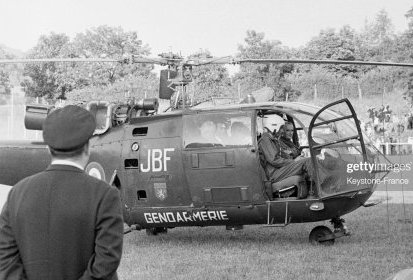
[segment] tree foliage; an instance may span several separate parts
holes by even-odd
[[[239,56],[245,58],[302,58],[318,60],[352,60],[413,62],[413,8],[406,13],[408,29],[400,34],[395,34],[393,23],[385,10],[381,10],[371,22],[366,22],[363,30],[357,31],[349,26],[344,26],[337,30],[331,29],[321,30],[319,34],[311,39],[304,47],[297,49],[289,49],[276,40],[265,40],[264,33],[249,30],[243,44],[239,46]],[[391,91],[395,87],[404,88],[406,92],[406,99],[413,100],[412,80],[413,76],[407,69],[397,67],[389,68],[373,66],[339,65],[309,65],[305,64],[291,66],[286,64],[241,65],[241,71],[236,77],[236,81],[243,83],[244,89],[249,92],[265,86],[269,86],[274,89],[279,99],[283,99],[283,91],[294,90],[306,97],[313,97],[317,85],[318,96],[334,99],[343,96],[357,96],[360,90],[364,95],[373,95]]]
[[[333,29],[324,30],[310,41],[301,52],[305,58],[317,59],[381,61],[413,62],[413,8],[406,14],[409,24],[409,29],[401,34],[395,34],[392,22],[385,10],[380,10],[372,22],[366,22],[364,28],[359,32],[345,25],[337,32]],[[374,66],[331,65],[313,66],[303,65],[296,68],[298,72],[291,76],[292,84],[303,90],[304,95],[309,95],[314,89],[314,85],[318,84],[318,90],[327,93],[331,97],[339,97],[343,90],[352,89],[345,96],[357,95],[359,87],[364,95],[381,94],[396,87],[406,88],[411,78],[405,68],[386,68]],[[327,70],[327,72],[319,70],[321,68]],[[316,76],[318,81],[313,81]],[[314,84],[309,84],[312,79]]]
[[[110,27],[105,25],[87,30],[83,33],[77,34],[72,42],[63,50],[63,55],[67,57],[84,58],[109,58],[118,59],[129,58],[133,55],[146,56],[150,54],[148,45],[143,45],[142,41],[138,39],[136,32],[126,32],[120,27]],[[66,84],[73,88],[79,88],[87,86],[104,86],[112,84],[116,81],[132,75],[148,75],[153,68],[153,65],[109,63],[87,63],[81,64],[65,65],[65,67],[58,77],[62,84]]]
[[[151,72],[153,65],[129,64],[98,62],[100,63],[56,63],[28,64],[25,68],[25,74],[28,78],[22,84],[26,93],[31,96],[44,96],[48,98],[65,98],[65,94],[70,91],[87,87],[98,87],[107,86],[121,80],[128,79],[132,76],[137,75],[145,75],[149,77]],[[73,58],[104,58],[121,59],[135,55],[149,55],[149,47],[145,45],[137,37],[136,32],[126,32],[120,27],[99,26],[78,34],[75,37],[72,42],[66,34],[53,34],[41,36],[38,43],[30,52],[29,58],[54,58],[58,57]]]
[[[275,91],[275,99],[284,101],[287,96],[291,100],[301,95],[310,97],[314,91],[314,84],[318,85],[319,96],[326,96],[332,98],[355,95],[359,89],[366,95],[380,94],[384,91],[390,91],[394,87],[404,88],[406,100],[413,100],[413,74],[403,68],[385,68],[373,66],[280,64],[266,63],[262,64],[241,64],[239,72],[231,78],[226,67],[211,64],[193,68],[193,82],[189,87],[195,98],[201,99],[211,97],[230,97],[241,88],[241,96],[264,87],[269,87]],[[277,58],[295,58],[379,61],[413,62],[413,6],[406,14],[408,29],[400,34],[395,33],[393,23],[385,10],[381,10],[371,22],[366,22],[364,28],[358,31],[346,25],[338,29],[323,29],[303,47],[296,49],[286,47],[277,39],[267,40],[265,34],[254,30],[247,30],[245,39],[238,47],[237,57],[254,59]],[[157,79],[151,71],[154,65],[109,63],[47,63],[43,64],[26,64],[24,71],[26,78],[22,84],[27,94],[33,96],[44,96],[48,98],[64,97],[73,93],[110,90],[114,92],[137,88],[139,97],[145,92],[149,95],[153,93]],[[40,37],[38,43],[29,53],[29,58],[49,58],[62,57],[85,58],[106,58],[121,59],[135,55],[150,56],[150,49],[138,37],[136,32],[126,32],[120,27],[110,27],[105,25],[89,29],[71,39],[67,35],[52,33]],[[3,66],[0,70],[0,85],[10,83]],[[209,51],[201,51],[193,56],[199,57],[210,56]],[[0,57],[6,55],[0,50]]]
[[[344,26],[337,32],[333,29],[322,30],[319,35],[311,39],[309,43],[305,47],[303,51],[304,57],[309,59],[330,60],[360,60],[360,47],[358,35],[357,35],[355,30],[348,26]],[[356,76],[360,71],[360,67],[353,65],[323,65],[322,67],[339,76],[344,76],[349,75]]]
[[[385,10],[381,10],[376,16],[372,22],[366,22],[364,28],[360,34],[360,40],[361,58],[365,59],[383,60],[387,60],[392,59],[392,55],[395,44],[396,35],[394,32],[394,27],[392,22]]]
[[[273,89],[278,100],[285,100],[288,93],[289,98],[294,98],[299,95],[298,91],[292,89],[290,84],[286,81],[285,77],[294,71],[294,66],[291,64],[277,64],[268,63],[264,64],[241,64],[240,71],[235,77],[235,81],[243,84],[245,90],[249,92],[267,86]],[[238,56],[241,58],[262,59],[269,58],[289,58],[293,56],[293,51],[282,45],[280,41],[273,40],[275,41],[264,40],[265,34],[250,30],[249,30],[245,39],[245,45],[238,45],[239,52]]]
[[[11,87],[10,83],[10,79],[9,75],[10,71],[10,66],[0,66],[0,94],[10,94],[10,87]],[[0,47],[0,59],[9,59],[13,58],[13,55],[10,54]]]
[[[28,96],[39,97],[53,98],[59,88],[56,75],[59,67],[56,63],[28,63],[24,69],[24,74],[27,78],[22,83],[23,90],[25,91]],[[53,32],[48,35],[41,35],[37,44],[28,54],[28,58],[56,58],[60,56],[62,50],[69,42],[69,37],[64,34],[58,34]]]
[[[408,29],[404,32],[398,37],[396,39],[396,44],[395,42],[396,47],[394,52],[397,60],[400,61],[404,61],[412,63],[413,61],[413,7],[405,14],[408,24]],[[408,71],[400,71],[399,75],[404,83],[405,85],[405,90],[404,95],[406,99],[410,101],[411,106],[413,103],[413,69]]]
[[[124,102],[131,98],[140,99],[145,98],[157,97],[158,93],[158,81],[153,73],[148,76],[129,76],[122,80],[119,80],[107,86],[92,86],[74,90],[67,93],[67,96],[69,100],[77,102],[88,102],[94,100],[103,100],[111,102]]]
[[[190,87],[191,90],[190,94],[193,94],[193,98],[196,100],[204,100],[213,97],[224,97],[230,95],[230,91],[229,88],[231,84],[227,68],[221,65],[213,64],[208,64],[193,68],[192,72],[193,76],[193,83]],[[207,50],[202,50],[190,56],[194,59],[208,58],[212,57],[211,53]]]

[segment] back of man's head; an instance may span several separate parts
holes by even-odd
[[[49,146],[52,156],[62,158],[76,157],[83,153],[86,147],[88,149],[88,143],[96,127],[95,119],[91,113],[85,109],[81,107],[73,105],[69,105],[52,112],[48,115],[43,125],[43,134],[44,142]]]

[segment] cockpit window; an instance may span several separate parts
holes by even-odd
[[[207,114],[185,115],[183,119],[184,121],[184,148],[190,148],[217,147],[224,147],[239,146],[252,145],[251,122],[251,118],[250,114],[241,112],[242,113],[219,113],[215,114],[211,113]]]

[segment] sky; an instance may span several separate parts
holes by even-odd
[[[100,25],[120,26],[126,31],[136,31],[140,39],[151,48],[151,54],[155,56],[162,52],[174,51],[186,56],[204,49],[209,50],[212,55],[218,56],[233,55],[237,53],[239,44],[243,44],[248,29],[265,33],[266,40],[280,40],[285,46],[296,47],[304,45],[313,37],[318,35],[321,29],[332,28],[339,29],[347,24],[359,31],[367,21],[372,21],[380,10],[385,9],[392,20],[396,32],[401,32],[407,29],[405,14],[413,5],[412,0],[312,0],[196,0],[50,0],[0,0],[0,43],[12,48],[26,51],[35,46],[40,36],[51,32],[64,33],[73,38],[76,34]]]

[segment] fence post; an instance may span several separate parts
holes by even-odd
[[[314,84],[314,98],[313,96],[314,100],[317,99],[317,84]]]
[[[361,89],[360,84],[361,83],[357,82],[358,90],[359,100],[362,100],[362,93]]]

